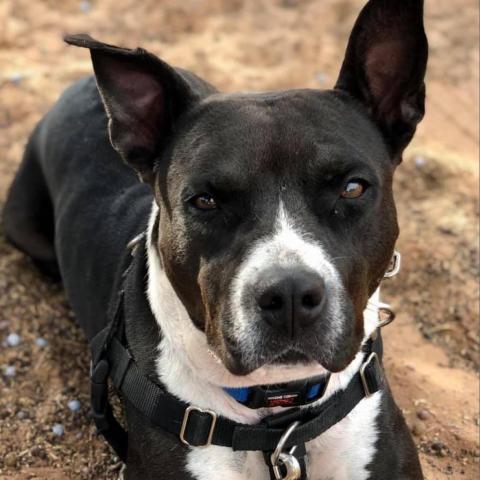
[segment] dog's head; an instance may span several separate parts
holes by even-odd
[[[423,26],[423,0],[371,0],[360,14],[349,41],[345,59],[334,90],[297,90],[252,94],[221,94],[191,73],[175,69],[142,49],[128,50],[99,43],[86,36],[68,37],[67,42],[90,48],[98,86],[108,114],[112,145],[153,189],[160,213],[155,236],[164,270],[194,325],[205,333],[209,344],[232,374],[246,374],[264,365],[317,362],[331,371],[340,371],[353,359],[363,337],[363,309],[389,264],[398,232],[392,189],[392,175],[424,112],[424,79],[427,57],[427,43]]]

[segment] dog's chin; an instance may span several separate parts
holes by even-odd
[[[288,348],[283,351],[260,355],[256,358],[254,358],[249,361],[245,361],[241,353],[237,351],[233,352],[229,351],[226,355],[222,355],[221,361],[230,373],[236,376],[246,376],[259,369],[268,368],[269,370],[280,369],[294,369],[316,365],[324,370],[333,373],[339,372],[345,369],[354,359],[356,351],[352,349],[350,355],[344,350],[334,358],[312,355],[298,349]]]
[[[313,365],[318,365],[318,367],[324,369],[323,364],[304,352],[294,349],[287,349],[279,353],[272,353],[267,355],[263,355],[249,361],[244,361],[241,354],[230,352],[221,360],[230,373],[236,376],[246,376],[260,369],[268,368],[268,370],[283,369],[290,369],[306,367]]]

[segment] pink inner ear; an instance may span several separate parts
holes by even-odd
[[[110,114],[117,126],[122,130],[122,135],[132,144],[123,146],[128,149],[139,148],[152,152],[155,148],[165,123],[165,102],[164,89],[159,80],[151,73],[125,62],[110,61],[108,70],[103,78],[107,86],[106,98]],[[120,141],[120,135],[114,135]]]
[[[164,101],[163,89],[159,83],[149,75],[142,72],[134,71],[127,71],[122,74],[119,79],[117,85],[117,94],[123,98],[120,101],[124,115],[128,118],[128,128],[132,128],[144,145],[138,145],[147,150],[153,150],[163,127]]]
[[[405,81],[410,75],[411,62],[408,61],[406,49],[405,40],[388,40],[373,46],[367,52],[365,67],[365,72],[370,92],[377,104],[377,111],[379,115],[384,116],[388,114],[398,100]]]

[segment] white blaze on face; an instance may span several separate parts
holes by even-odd
[[[274,266],[283,267],[302,267],[313,271],[319,275],[324,281],[327,299],[325,316],[329,319],[328,331],[324,332],[324,340],[326,345],[331,345],[333,350],[333,344],[342,331],[345,320],[342,315],[342,306],[345,293],[339,274],[325,250],[319,242],[300,230],[289,215],[281,201],[277,213],[275,228],[271,235],[256,242],[251,248],[245,260],[241,265],[231,287],[231,303],[234,314],[234,323],[235,337],[244,351],[245,359],[252,355],[261,341],[255,333],[256,325],[253,304],[249,307],[244,300],[245,290],[252,286],[252,279],[257,278],[265,270]]]

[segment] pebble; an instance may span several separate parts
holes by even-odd
[[[15,453],[13,452],[8,452],[10,453],[6,454],[3,460],[5,465],[9,467],[13,467],[16,466],[17,458]]]
[[[91,8],[90,2],[87,0],[82,0],[79,7],[81,12],[85,13],[89,12]]]
[[[10,82],[16,85],[20,84],[24,77],[21,73],[13,73],[9,78]]]
[[[323,72],[317,72],[315,75],[315,79],[317,83],[321,86],[323,86],[326,84],[327,80],[327,75]]]
[[[417,436],[418,437],[422,436],[426,431],[425,423],[417,421],[413,423],[412,430],[413,435]]]
[[[11,347],[15,347],[19,345],[21,341],[20,336],[16,333],[10,333],[7,337],[6,339],[7,345]]]
[[[421,409],[416,412],[417,418],[423,421],[428,420],[430,417],[430,413],[425,409]]]
[[[35,340],[36,345],[41,348],[43,348],[47,346],[48,345],[48,341],[45,338],[39,337]]]
[[[76,412],[80,410],[81,406],[80,402],[78,400],[74,399],[75,400],[70,400],[67,405],[68,405],[68,407],[72,412]]]
[[[54,426],[53,424],[52,430],[53,434],[57,436],[62,436],[64,433],[64,428],[62,424],[55,424]]]
[[[21,420],[28,418],[28,412],[22,410],[17,413],[17,418]]]
[[[10,377],[14,377],[16,373],[16,370],[14,366],[7,366],[4,368],[4,372],[5,376]]]
[[[46,452],[42,447],[38,446],[34,446],[30,451],[31,455],[36,457],[44,459],[48,458],[48,456]]]
[[[434,441],[436,442],[432,442],[431,447],[432,451],[434,452],[436,456],[442,457],[446,457],[448,453],[448,451],[447,447],[443,442],[439,441]]]
[[[427,162],[425,158],[426,157],[424,157],[420,155],[416,155],[414,158],[414,161],[415,165],[417,168],[421,168],[425,166]]]

